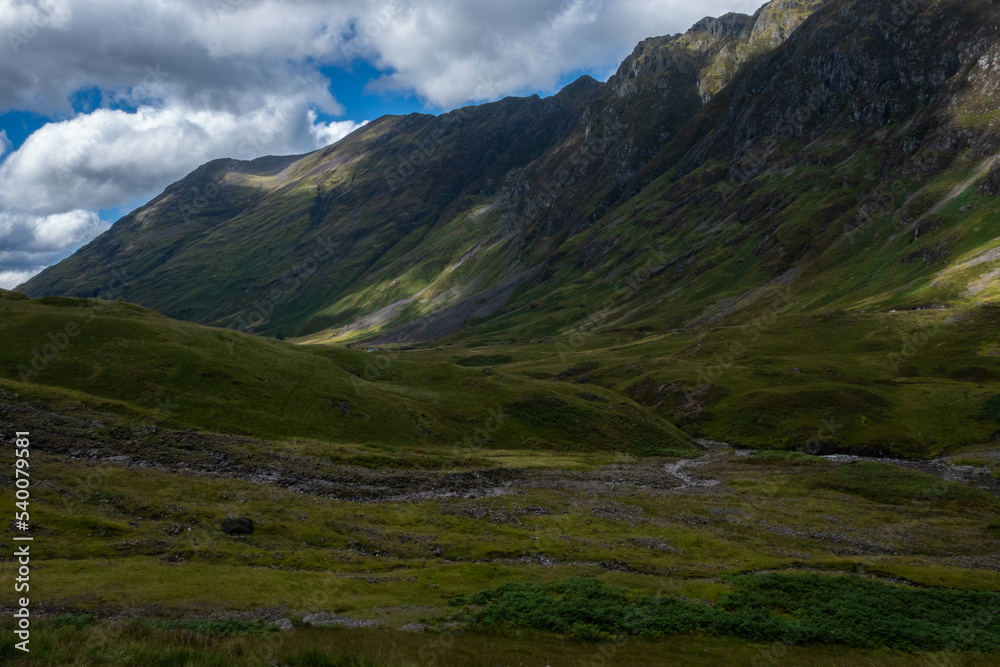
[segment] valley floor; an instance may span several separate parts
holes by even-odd
[[[996,638],[997,609],[973,610],[976,653],[963,653],[955,642],[905,648],[904,653],[834,646],[695,634],[647,638],[605,633],[583,639],[579,632],[543,633],[522,618],[492,628],[479,614],[484,605],[454,605],[455,598],[517,582],[552,584],[585,577],[644,597],[655,594],[715,607],[740,587],[741,574],[838,575],[913,591],[995,591],[1000,589],[1000,495],[992,472],[1000,461],[1000,450],[987,448],[928,463],[882,462],[784,452],[749,452],[702,440],[703,454],[686,458],[636,458],[622,455],[478,449],[470,455],[422,449],[399,456],[375,446],[335,446],[303,441],[284,442],[120,424],[113,415],[59,411],[8,398],[0,404],[2,418],[44,435],[33,460],[34,508],[32,592],[37,615],[33,664],[370,664],[333,661],[336,654],[355,654],[377,665],[762,664],[994,664],[997,654],[981,653]],[[230,536],[219,528],[228,515],[253,518],[253,535]],[[21,665],[7,631],[0,647],[5,662]],[[11,578],[17,563],[5,555],[0,571]]]

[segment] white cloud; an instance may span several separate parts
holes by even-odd
[[[37,216],[0,210],[0,287],[10,289],[60,259],[107,229],[109,225],[103,221],[93,211],[76,210],[48,216]]]
[[[9,139],[7,135],[6,130],[0,130],[0,157],[3,157],[12,147],[12,143]]]
[[[356,122],[352,121],[334,121],[329,123],[317,122],[317,115],[314,111],[310,111],[308,115],[310,130],[317,146],[324,147],[330,145],[339,141],[356,130],[368,124],[369,121]]]
[[[562,75],[575,71],[613,68],[642,38],[682,31],[702,17],[734,11],[753,13],[763,0],[510,0],[498,4],[475,0],[239,0],[131,0],[0,0],[0,49],[6,50],[0,61],[0,106],[51,112],[69,110],[68,98],[85,85],[128,97],[134,95],[150,69],[169,73],[170,94],[191,102],[198,99],[217,109],[271,91],[292,90],[287,80],[315,75],[315,65],[344,64],[360,56],[389,72],[377,85],[382,88],[414,92],[434,106],[449,107],[468,101],[493,98],[517,92],[551,90]],[[331,98],[312,103],[336,105]]]
[[[315,63],[331,61],[343,44],[342,36],[353,16],[363,11],[366,3],[348,0],[334,4],[317,0],[179,0],[122,2],[118,0],[0,0],[0,107],[19,108],[48,113],[69,112],[71,95],[89,85],[127,98],[136,93],[150,70],[166,72],[169,95],[221,109],[263,95],[295,90],[296,80],[311,76],[321,96],[312,102],[323,107],[334,102],[328,94],[322,99],[325,82],[314,70]]]
[[[106,229],[108,225],[93,212],[84,210],[75,210],[70,212],[46,216],[36,216],[20,214],[7,211],[0,211],[0,252],[9,252],[13,247],[27,252],[42,253],[58,251],[87,241],[97,233]]]
[[[433,104],[447,108],[468,101],[480,101],[528,91],[552,91],[565,74],[583,70],[602,70],[610,73],[638,42],[648,37],[682,32],[707,15],[717,16],[732,11],[752,13],[764,3],[760,0],[621,0],[609,3],[603,0],[509,0],[503,3],[483,3],[474,1],[428,0],[412,4],[373,38],[379,68],[393,72],[376,82],[374,88],[405,91],[413,90]]]
[[[0,270],[0,288],[10,290],[26,281],[38,273],[46,267],[44,265],[33,269],[20,271],[12,270]]]

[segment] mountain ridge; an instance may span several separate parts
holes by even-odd
[[[960,293],[943,293],[930,267],[961,249],[955,239],[922,247],[921,237],[938,229],[955,238],[976,225],[958,220],[927,222],[949,203],[948,194],[1000,150],[989,89],[995,81],[997,11],[988,3],[917,3],[907,12],[884,0],[775,0],[755,13],[702,20],[685,34],[643,40],[604,85],[585,76],[550,98],[511,98],[446,114],[385,117],[317,153],[256,163],[213,162],[197,170],[73,256],[20,286],[25,293],[94,296],[101,284],[94,274],[109,267],[132,276],[123,296],[181,319],[315,342],[366,337],[413,342],[414,321],[438,337],[452,335],[480,322],[504,320],[517,336],[551,335],[586,320],[561,311],[555,297],[594,293],[654,250],[666,258],[649,287],[685,295],[657,314],[644,290],[631,293],[620,322],[666,329],[704,320],[703,314],[784,279],[800,283],[809,303],[837,303],[815,287],[839,271],[831,261],[863,222],[879,238],[901,239],[882,218],[922,220],[904,252],[882,244],[885,257],[867,256],[867,264],[900,263],[873,288],[888,305],[899,286],[921,281],[939,302],[961,301]],[[871,286],[857,285],[854,302],[865,303]],[[996,176],[993,168],[981,189],[987,195]],[[829,179],[825,194],[816,189],[815,178]],[[890,47],[906,55],[884,57]]]

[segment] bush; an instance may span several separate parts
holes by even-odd
[[[534,628],[596,641],[618,635],[662,636],[700,632],[720,636],[732,636],[763,642],[839,644],[859,648],[889,648],[902,651],[949,650],[1000,651],[1000,594],[992,592],[921,589],[890,585],[854,576],[793,576],[773,574],[732,577],[733,591],[711,606],[671,597],[649,596],[606,586],[595,580],[574,580],[545,586],[534,583],[513,583],[450,601],[454,605],[482,605],[470,615],[474,622],[490,627]]]
[[[1000,421],[1000,395],[993,395],[983,400],[977,412],[971,416],[975,419],[985,421]]]
[[[149,625],[160,631],[183,631],[213,637],[224,637],[241,634],[262,635],[276,630],[274,625],[256,621],[231,620],[221,621],[183,619],[179,620],[148,620]]]

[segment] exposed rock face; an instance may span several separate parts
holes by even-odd
[[[761,7],[752,17],[739,14],[728,14],[718,19],[706,18],[694,26],[689,32],[678,39],[678,43],[702,56],[699,75],[699,91],[703,101],[707,102],[733,79],[743,67],[755,58],[768,53],[784,43],[792,33],[807,18],[827,0],[780,0]]]
[[[996,197],[1000,196],[1000,164],[996,164],[991,170],[985,182],[980,188],[980,192],[985,195]]]
[[[970,100],[970,87],[979,89],[981,99],[996,80],[991,68],[996,49],[995,26],[981,21],[981,14],[950,3],[916,3],[907,11],[891,0],[842,0],[819,7],[806,27],[795,32],[782,48],[765,57],[733,83],[725,117],[711,137],[711,144],[688,156],[686,164],[692,168],[711,155],[755,156],[762,167],[760,142],[770,138],[811,140],[830,130],[873,129],[908,122],[905,152],[911,156],[925,139],[937,134],[932,150],[951,154],[968,146],[982,133],[971,133],[951,127],[950,116]],[[774,2],[761,10],[761,15],[778,7]],[[751,169],[742,179],[751,178],[760,171]],[[989,146],[977,147],[984,156],[990,152]]]

